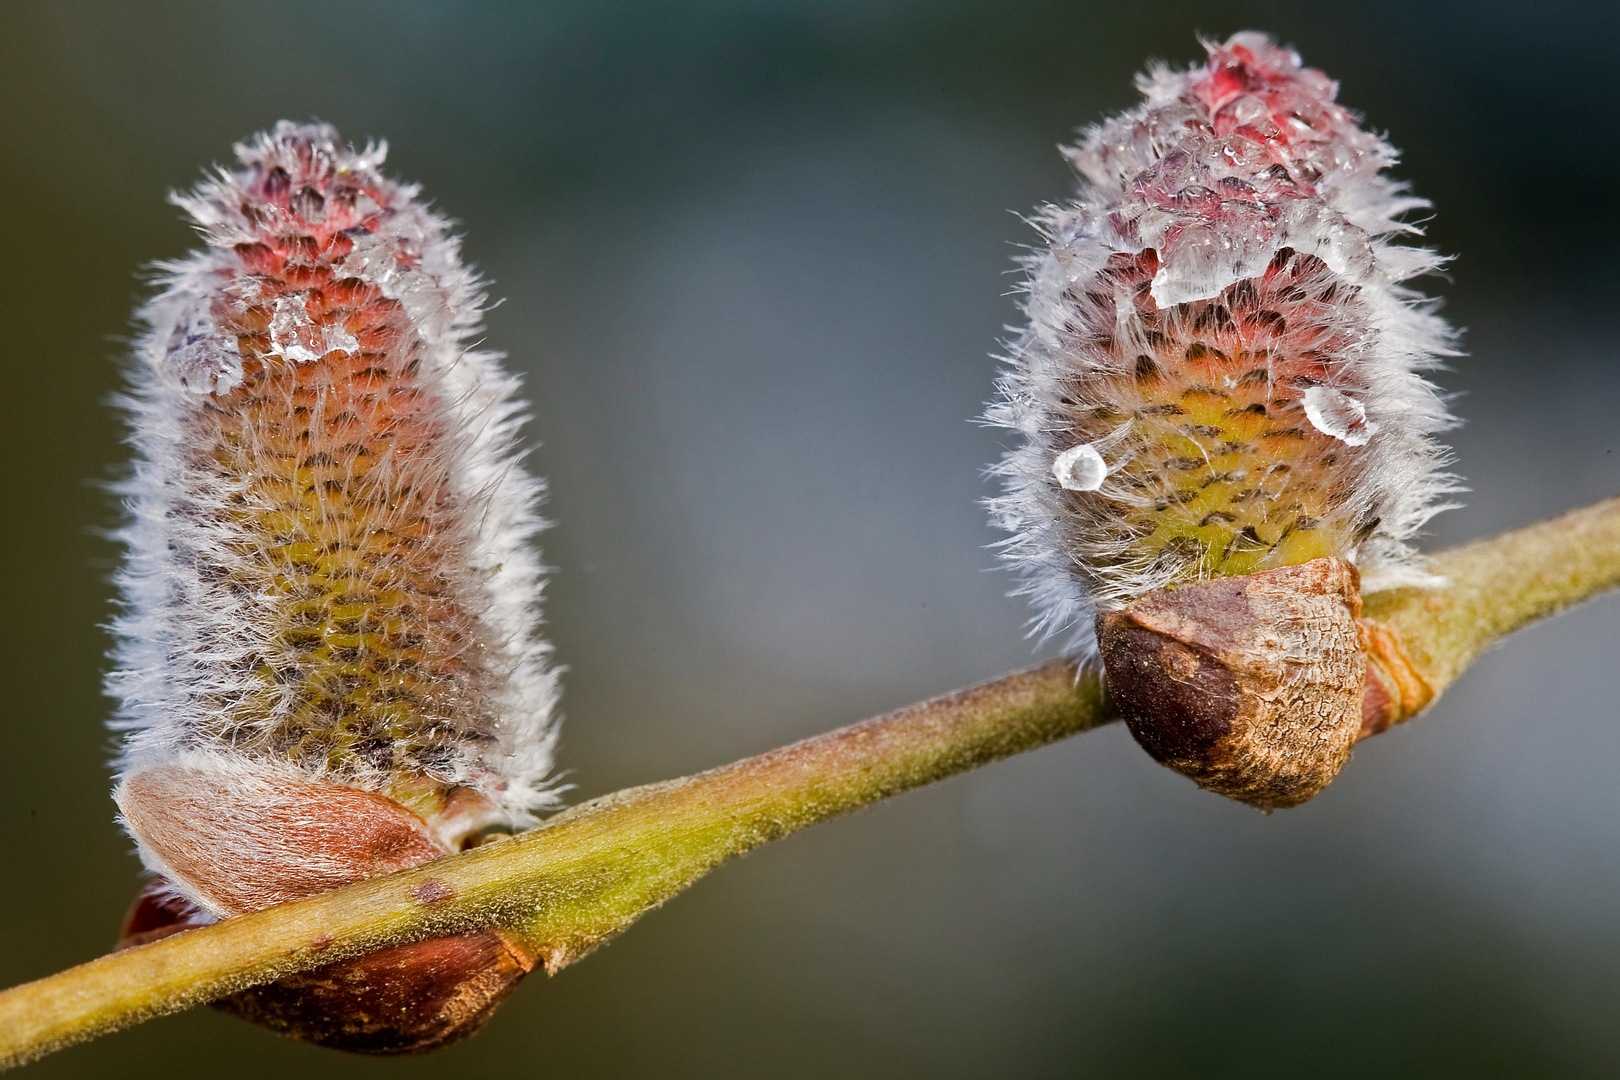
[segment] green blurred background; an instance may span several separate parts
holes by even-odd
[[[1613,3],[1130,3],[868,0],[515,3],[347,2],[92,3],[9,0],[0,9],[0,460],[5,460],[0,695],[0,984],[40,977],[106,950],[138,878],[129,843],[111,822],[102,673],[115,511],[100,486],[124,458],[110,396],[144,265],[194,243],[163,196],[275,119],[322,117],[353,139],[388,137],[391,166],[464,224],[467,252],[497,283],[488,340],[526,374],[551,502],[549,620],[567,676],[563,762],[582,797],[707,767],[1030,662],[1022,605],[1005,597],[979,500],[1001,436],[971,423],[992,385],[991,351],[1014,315],[1009,260],[1034,237],[1015,215],[1071,187],[1054,147],[1076,127],[1134,102],[1130,78],[1148,56],[1192,62],[1198,33],[1269,29],[1342,82],[1342,98],[1407,152],[1399,172],[1438,204],[1430,237],[1459,260],[1437,290],[1471,351],[1441,378],[1470,422],[1455,438],[1471,504],[1437,521],[1429,544],[1452,544],[1620,490],[1615,324],[1620,26]],[[1139,1077],[1620,1075],[1620,604],[1610,598],[1523,634],[1484,659],[1428,717],[1362,748],[1337,785],[1310,806],[1268,817],[1222,801],[1154,765],[1116,728],[1021,757],[788,839],[726,868],[575,969],[530,981],[472,1042],[426,1059],[374,1062],[290,1043],[207,1009],[163,1019],[44,1060],[33,1076]]]

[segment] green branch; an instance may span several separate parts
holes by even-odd
[[[59,1048],[285,976],[391,945],[495,924],[519,935],[554,974],[724,861],[769,840],[890,796],[1112,721],[1099,678],[1056,660],[699,775],[608,795],[550,818],[541,828],[395,874],[120,952],[0,994],[0,1067],[20,1064]],[[1401,590],[1367,597],[1366,616],[1394,634],[1415,672],[1438,694],[1489,644],[1513,630],[1620,584],[1620,498],[1539,525],[1440,553],[1433,562],[1448,584],[1433,591]]]
[[[1535,525],[1440,552],[1432,558],[1433,570],[1447,579],[1447,588],[1430,592],[1405,589],[1370,595],[1364,602],[1364,615],[1390,628],[1437,693],[1452,683],[1489,645],[1532,622],[1557,613],[1620,584],[1620,496]]]

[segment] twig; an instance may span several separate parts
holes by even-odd
[[[536,830],[395,874],[117,953],[0,994],[0,1068],[20,1064],[59,1048],[293,973],[395,944],[492,924],[519,934],[554,974],[721,863],[766,841],[904,791],[1114,720],[1097,676],[1057,660],[698,775],[610,794],[558,815]],[[1433,561],[1448,583],[1437,591],[1400,590],[1368,596],[1365,612],[1432,697],[1449,685],[1488,644],[1526,624],[1620,585],[1620,497],[1525,529],[1442,552]]]

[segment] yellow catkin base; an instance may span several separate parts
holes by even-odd
[[[1341,329],[1346,300],[1320,260],[1285,249],[1261,278],[1241,281],[1211,300],[1158,309],[1148,291],[1156,261],[1151,251],[1136,257],[1118,256],[1076,304],[1099,315],[1093,346],[1104,356],[1075,386],[1065,416],[1077,442],[1101,439],[1130,425],[1108,454],[1115,463],[1106,492],[1065,492],[1075,510],[1090,519],[1098,534],[1128,537],[1130,547],[1116,559],[1120,564],[1175,567],[1171,582],[1250,573],[1350,552],[1368,527],[1349,500],[1358,468],[1359,449],[1317,429],[1306,416],[1301,397],[1308,388],[1334,380],[1352,345]],[[1130,318],[1122,323],[1116,312],[1128,304]]]
[[[397,773],[396,794],[410,800],[444,764],[445,737],[452,727],[459,744],[493,730],[478,694],[484,660],[475,621],[466,610],[459,558],[465,541],[438,419],[443,409],[420,375],[420,343],[400,304],[357,278],[337,278],[323,260],[290,261],[283,250],[251,252],[260,270],[255,300],[232,321],[244,362],[244,383],[229,392],[205,397],[192,421],[201,464],[227,495],[225,587],[261,598],[264,650],[246,662],[252,690],[223,705],[212,738],[339,777],[365,767]],[[316,327],[341,327],[356,344],[305,362],[291,362],[274,349],[270,328],[277,304],[299,302]]]

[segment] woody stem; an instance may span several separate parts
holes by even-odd
[[[407,941],[497,924],[518,935],[554,973],[726,860],[770,839],[905,791],[1113,720],[1099,677],[1056,660],[698,775],[610,794],[553,817],[536,830],[390,875],[113,954],[0,994],[0,1067],[14,1066],[70,1044],[292,974]],[[1491,642],[1534,620],[1620,585],[1620,501],[1619,497],[1528,528],[1440,553],[1433,562],[1448,583],[1435,590],[1401,590],[1367,596],[1364,617],[1392,638],[1414,672],[1437,694]]]

